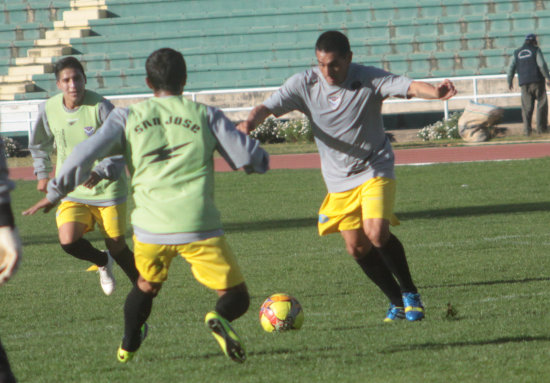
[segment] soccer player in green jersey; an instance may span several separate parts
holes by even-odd
[[[320,209],[318,226],[320,235],[339,232],[343,238],[347,252],[352,255],[366,275],[376,284],[389,299],[390,305],[384,320],[390,322],[405,318],[411,321],[421,320],[424,316],[424,309],[419,294],[411,276],[403,247],[397,237],[390,232],[390,226],[400,223],[393,214],[396,186],[394,171],[394,156],[390,142],[384,131],[381,109],[383,101],[388,97],[436,99],[445,100],[457,93],[454,86],[448,79],[436,86],[389,73],[378,68],[352,63],[352,54],[347,36],[337,31],[328,31],[319,36],[315,49],[318,66],[297,74],[288,79],[283,86],[262,104],[253,109],[246,120],[237,127],[246,134],[254,129],[270,115],[280,116],[294,110],[302,112],[310,119],[321,160],[323,177],[329,192]]]
[[[60,244],[64,251],[76,258],[91,262],[98,266],[101,286],[106,295],[110,295],[116,286],[112,270],[113,259],[118,263],[134,284],[137,279],[138,273],[135,267],[133,253],[128,247],[125,239],[126,219],[127,178],[124,172],[124,160],[120,157],[110,157],[97,164],[88,183],[88,187],[81,186],[77,188],[65,198],[57,210],[56,219]],[[109,101],[96,93],[85,88],[86,76],[81,64],[75,57],[67,57],[58,61],[55,65],[56,84],[61,93],[52,97],[40,106],[39,116],[30,136],[29,148],[33,157],[35,174],[38,180],[37,189],[45,194],[51,167],[50,155],[53,151],[54,144],[57,151],[57,160],[56,173],[77,144],[87,139],[98,131],[110,112],[114,107]],[[97,223],[105,239],[107,252],[98,250],[82,236],[93,229]]]
[[[242,273],[223,233],[219,212],[214,203],[214,184],[213,153],[217,150],[234,169],[244,168],[246,172],[265,173],[268,169],[268,155],[257,142],[236,130],[232,122],[218,109],[190,101],[182,96],[187,77],[185,61],[180,52],[167,48],[154,51],[146,61],[146,82],[154,93],[154,97],[126,108],[117,108],[111,113],[100,132],[78,146],[66,161],[57,177],[48,184],[47,196],[26,212],[31,214],[42,208],[47,211],[61,198],[84,180],[92,167],[93,161],[109,152],[123,154],[131,174],[135,208],[131,216],[134,233],[134,249],[137,268],[140,274],[138,281],[127,297],[124,308],[125,332],[117,356],[120,362],[128,362],[140,346],[147,333],[146,319],[150,316],[153,302],[167,278],[171,261],[179,254],[187,260],[197,281],[216,292],[219,297],[214,310],[205,315],[205,323],[227,357],[242,363],[247,357],[240,339],[229,323],[247,312],[250,299]]]

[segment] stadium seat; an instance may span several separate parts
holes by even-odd
[[[495,1],[494,4],[494,9],[495,13],[501,14],[506,13],[510,13],[516,11],[514,4],[514,2],[509,1],[505,1],[499,0],[501,1]]]
[[[514,4],[518,8],[514,11],[521,12],[537,12],[536,1],[515,1]]]
[[[42,23],[31,23],[6,24],[0,25],[0,41],[34,40],[44,38],[45,32],[47,29],[51,29],[53,27],[53,23],[48,23],[45,25]]]
[[[13,24],[17,25],[25,23],[34,23],[32,22],[43,23],[52,22],[55,20],[60,20],[62,16],[62,11],[70,9],[70,2],[57,0],[47,1],[38,1],[29,0],[25,1],[14,1],[4,2],[3,9],[3,20],[4,24]]]

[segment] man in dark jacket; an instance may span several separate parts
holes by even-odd
[[[512,58],[507,77],[509,89],[512,90],[512,83],[516,70],[518,74],[518,81],[521,88],[522,116],[524,127],[524,132],[527,136],[531,134],[531,124],[535,101],[537,101],[537,110],[536,114],[537,128],[537,133],[541,134],[547,132],[548,101],[547,100],[545,78],[550,83],[550,76],[547,65],[544,59],[542,52],[538,46],[536,34],[527,35],[523,46],[515,50]]]

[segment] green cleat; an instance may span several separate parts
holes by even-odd
[[[133,357],[135,353],[136,352],[125,351],[127,350],[122,349],[122,345],[120,345],[117,352],[117,360],[122,363],[126,363],[130,361]]]
[[[214,311],[210,311],[205,318],[205,324],[220,346],[225,355],[236,362],[243,363],[246,359],[246,355],[244,347],[238,336],[232,328],[227,320]]]
[[[131,360],[132,360],[137,350],[131,351],[124,350],[122,347],[122,343],[121,343],[118,349],[117,354],[117,360],[122,363],[127,363]],[[146,322],[141,328],[141,336],[140,345],[147,336],[148,332],[148,326]]]

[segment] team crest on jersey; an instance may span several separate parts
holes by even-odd
[[[330,105],[331,105],[333,109],[334,109],[338,108],[341,100],[341,97],[339,96],[329,96],[328,100]]]
[[[94,134],[94,127],[90,126],[86,126],[88,127],[84,127],[84,131],[87,136],[89,137]]]
[[[524,59],[528,58],[532,56],[532,52],[531,51],[527,49],[522,49],[518,54],[518,58],[520,59]]]

